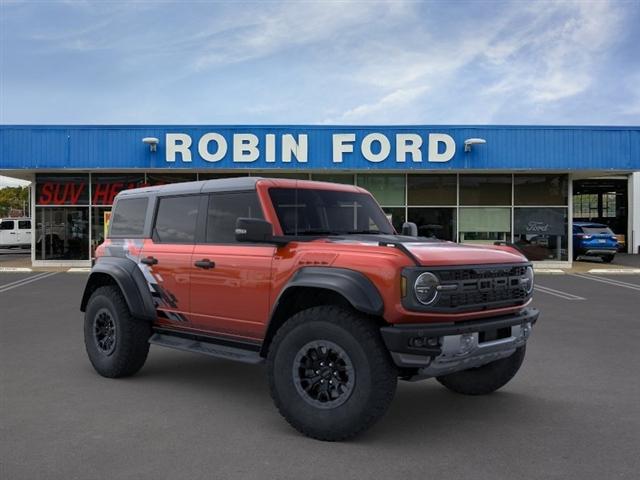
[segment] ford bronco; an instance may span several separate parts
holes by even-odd
[[[520,253],[508,246],[469,246],[416,236],[415,224],[405,224],[399,235],[372,196],[360,187],[319,182],[246,177],[138,188],[122,192],[116,196],[108,239],[100,246],[81,301],[86,351],[93,366],[104,377],[124,377],[141,370],[152,344],[248,363],[266,363],[271,394],[279,411],[290,424],[305,435],[322,440],[343,440],[366,430],[385,413],[395,393],[397,381],[434,378],[451,391],[469,395],[489,394],[511,381],[523,362],[526,343],[539,313],[530,305],[534,284],[533,267]]]

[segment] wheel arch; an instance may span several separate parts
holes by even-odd
[[[117,286],[122,294],[131,313],[134,317],[152,321],[156,319],[156,310],[146,280],[136,264],[131,260],[124,258],[103,258],[93,268],[87,281],[81,302],[80,310],[84,312],[90,297],[97,288],[107,285]]]
[[[266,356],[272,340],[279,328],[292,316],[298,312],[311,307],[326,304],[337,305],[352,309],[369,316],[381,325],[385,323],[382,317],[384,306],[382,298],[374,284],[362,273],[349,269],[329,267],[303,267],[295,273],[280,294],[274,305],[261,349],[261,355]]]

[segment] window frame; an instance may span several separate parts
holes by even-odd
[[[178,245],[196,245],[202,234],[202,225],[201,216],[202,212],[203,198],[206,198],[206,194],[198,193],[183,193],[185,194],[169,195],[158,195],[155,200],[154,210],[150,228],[150,237],[154,244],[158,244],[169,245],[173,244]],[[159,210],[161,202],[166,199],[180,198],[183,197],[199,197],[198,210],[196,217],[196,223],[194,231],[194,236],[192,241],[185,242],[167,241],[161,241],[157,235],[156,227]]]

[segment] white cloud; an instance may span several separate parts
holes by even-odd
[[[24,186],[29,185],[31,182],[0,175],[0,189],[2,188],[9,187]]]
[[[326,124],[337,123],[350,123],[356,121],[362,121],[362,119],[370,119],[371,122],[374,119],[380,119],[381,116],[391,113],[393,115],[398,109],[406,106],[416,99],[423,95],[427,90],[428,86],[420,86],[411,88],[402,88],[394,91],[386,95],[374,103],[366,103],[346,111],[339,116],[321,122]],[[379,123],[381,120],[375,120]]]

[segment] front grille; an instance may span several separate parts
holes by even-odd
[[[517,265],[519,266],[505,267],[484,267],[464,268],[448,270],[442,270],[435,272],[439,277],[442,282],[483,279],[489,278],[510,277],[521,277],[525,275],[527,265]]]
[[[465,307],[486,309],[504,306],[523,304],[528,297],[527,290],[527,285],[521,282],[525,276],[527,265],[494,267],[490,266],[433,271],[439,278],[442,285],[457,285],[454,290],[441,290],[433,307],[439,310],[458,310]]]

